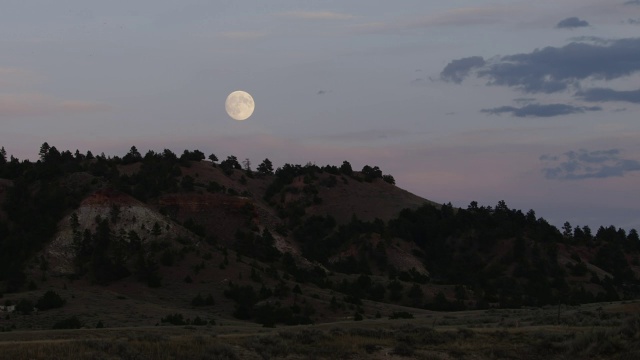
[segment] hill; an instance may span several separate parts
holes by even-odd
[[[181,157],[170,151],[139,153],[134,146],[122,157],[63,152],[44,143],[37,162],[0,158],[0,289],[7,305],[18,305],[18,312],[30,313],[34,307],[48,308],[37,316],[14,317],[10,324],[28,328],[47,328],[73,314],[85,325],[105,323],[111,326],[136,326],[188,322],[253,321],[266,325],[323,322],[370,317],[470,309],[537,307],[553,304],[576,304],[637,298],[640,294],[640,241],[638,233],[606,226],[593,231],[568,224],[560,231],[530,210],[526,214],[501,202],[494,207],[471,203],[465,210],[425,200],[396,186],[394,178],[372,165],[355,172],[347,161],[339,166],[287,165],[275,169],[267,158],[254,170],[231,155],[221,162],[212,154],[207,161],[203,152],[185,150]]]

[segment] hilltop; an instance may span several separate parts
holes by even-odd
[[[640,293],[640,242],[637,231],[603,227],[596,230],[566,224],[560,231],[535,214],[509,208],[505,202],[486,207],[473,202],[464,210],[432,202],[397,187],[394,178],[372,164],[355,171],[347,160],[338,165],[286,164],[276,169],[266,158],[255,169],[231,155],[221,161],[213,154],[186,150],[179,156],[168,150],[140,154],[134,146],[123,157],[62,152],[43,143],[38,162],[21,161],[3,154],[0,167],[0,288],[6,304],[22,304],[21,313],[39,304],[57,304],[37,315],[16,317],[2,323],[20,328],[47,328],[74,315],[85,326],[146,326],[186,322],[252,321],[269,326],[301,324],[374,317],[472,309],[536,307],[559,304],[576,304],[637,298]]]

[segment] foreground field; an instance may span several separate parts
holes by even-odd
[[[457,359],[635,359],[640,358],[640,317],[637,302],[584,305],[580,307],[506,310],[496,310],[418,315],[415,319],[374,319],[291,327],[264,328],[254,324],[222,321],[217,325],[200,326],[169,326],[37,331],[13,331],[0,333],[0,359],[265,359]]]

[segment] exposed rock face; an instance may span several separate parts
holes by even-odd
[[[189,220],[202,227],[207,237],[212,236],[220,245],[232,246],[238,229],[247,228],[258,222],[255,206],[251,199],[243,197],[220,194],[204,193],[200,194],[194,193],[179,193],[161,196],[155,205],[160,210],[179,222],[184,223]]]
[[[43,252],[49,263],[49,271],[51,275],[56,276],[71,275],[75,273],[74,259],[76,254],[74,243],[74,234],[71,223],[73,214],[77,215],[79,225],[76,231],[82,233],[86,229],[95,231],[97,224],[97,219],[109,219],[111,229],[115,236],[122,235],[134,231],[138,234],[143,243],[157,237],[151,234],[156,222],[161,230],[162,237],[172,236],[194,239],[192,234],[166,217],[155,211],[145,204],[125,194],[110,189],[95,192],[83,200],[79,207],[72,213],[65,216],[59,225],[59,229],[52,242],[47,245]]]

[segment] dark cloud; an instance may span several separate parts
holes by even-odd
[[[495,115],[499,115],[505,113],[510,113],[514,116],[519,117],[551,117],[579,113],[583,113],[587,111],[598,111],[602,110],[599,106],[589,107],[583,107],[564,104],[530,104],[522,107],[505,106],[480,110],[483,112]]]
[[[551,93],[568,90],[580,86],[580,81],[588,78],[609,80],[623,77],[640,71],[640,38],[628,38],[608,41],[603,44],[574,42],[562,47],[548,47],[541,49],[537,49],[532,52],[499,57],[486,62],[480,57],[473,57],[456,60],[449,63],[441,73],[441,80],[460,83],[464,77],[469,75],[471,70],[477,68],[476,76],[489,79],[487,84],[513,87],[528,93]]]
[[[556,28],[571,28],[586,27],[590,26],[588,22],[577,17],[570,17],[560,21],[556,26]]]
[[[455,83],[461,83],[464,78],[468,76],[471,70],[475,68],[479,68],[484,66],[486,62],[482,57],[478,56],[473,56],[471,57],[464,58],[451,61],[443,70],[440,75],[441,79],[447,81],[451,81]]]
[[[620,158],[621,149],[615,149],[592,151],[581,149],[577,151],[570,151],[561,155],[543,155],[539,158],[546,166],[541,170],[547,179],[571,180],[577,180],[593,178],[621,177],[629,172],[640,171],[640,162],[635,160]]]
[[[585,90],[576,93],[576,97],[583,99],[584,101],[593,102],[607,102],[616,101],[621,102],[640,103],[640,89],[636,90],[628,91],[619,91],[607,88],[594,88]]]
[[[624,5],[640,5],[640,0],[629,0],[624,3]]]
[[[513,101],[519,104],[526,104],[531,103],[537,100],[534,98],[515,98],[517,99],[513,99]]]
[[[636,19],[629,18],[627,21],[628,24],[635,25],[640,25],[640,18]]]

